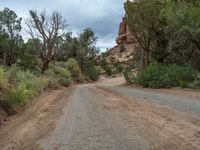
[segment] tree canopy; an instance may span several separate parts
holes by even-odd
[[[135,36],[140,49],[143,53],[142,57],[144,61],[143,67],[147,67],[150,61],[156,61],[162,63],[168,63],[187,64],[189,63],[196,66],[198,65],[200,56],[199,53],[199,44],[200,40],[199,33],[200,26],[199,25],[200,9],[198,1],[178,1],[170,0],[166,1],[156,0],[139,0],[136,2],[132,2],[128,1],[125,6],[126,14],[126,19]]]

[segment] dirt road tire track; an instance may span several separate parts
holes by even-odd
[[[150,144],[150,149],[172,149],[190,150],[199,149],[200,145],[200,118],[194,117],[189,114],[172,109],[166,106],[161,105],[154,103],[141,101],[141,99],[137,98],[129,97],[120,93],[113,92],[106,90],[103,88],[97,88],[100,92],[104,93],[106,97],[109,97],[110,101],[113,97],[116,101],[118,98],[118,104],[114,103],[107,107],[114,112],[124,108],[124,112],[132,115],[128,117],[129,121],[136,126],[138,126],[141,135],[145,138],[149,140]],[[115,105],[117,105],[117,109],[115,109]]]

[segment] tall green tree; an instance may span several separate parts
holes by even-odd
[[[39,61],[38,63],[39,58],[37,54],[37,46],[36,46],[34,41],[31,39],[29,39],[25,44],[24,48],[21,54],[20,55],[18,64],[19,64],[21,68],[25,69],[23,70],[39,71],[38,66],[39,68]]]
[[[200,62],[199,56],[200,48],[200,27],[199,23],[200,17],[200,4],[198,1],[180,0],[169,0],[165,1],[159,0],[139,0],[136,2],[132,2],[128,1],[125,6],[126,14],[126,20],[128,24],[133,32],[135,36],[140,49],[141,49],[143,58],[143,67],[147,67],[151,59],[160,63],[175,63],[180,65],[189,63],[197,67]]]
[[[80,41],[79,48],[77,54],[78,54],[77,56],[80,67],[83,69],[84,67],[88,62],[93,60],[99,52],[99,50],[96,46],[97,37],[96,37],[94,32],[89,28],[87,28],[80,34],[79,39],[79,43]]]
[[[82,70],[83,70],[85,65],[94,59],[99,52],[99,50],[96,46],[97,37],[96,36],[94,32],[89,28],[85,28],[84,31],[80,33],[78,37],[74,37],[73,38],[72,33],[68,33],[65,35],[64,42],[62,46],[62,52],[60,55],[60,59],[64,61],[71,57],[77,60]]]
[[[173,50],[171,54],[172,58],[177,57],[175,62],[181,64],[185,63],[189,63],[195,66],[195,67],[199,67],[200,59],[200,7],[200,3],[197,1],[179,1],[175,2],[171,1],[168,1],[166,6],[162,13],[162,17],[164,17],[168,23],[168,27],[172,29],[173,31],[173,38],[171,41],[171,46]]]
[[[0,10],[0,40],[0,57],[2,61],[2,63],[9,65],[16,63],[18,55],[20,54],[21,50],[23,47],[23,40],[20,34],[19,34],[21,30],[21,24],[22,18],[19,18],[16,13],[8,8],[4,8],[1,12]]]
[[[138,44],[143,53],[143,67],[147,67],[149,63],[152,58],[158,61],[159,62],[163,62],[165,58],[169,55],[171,50],[169,46],[172,32],[171,31],[166,25],[167,25],[166,20],[160,17],[161,13],[164,8],[166,4],[167,3],[159,0],[139,0],[136,2],[132,2],[128,1],[125,6],[126,14],[126,19],[128,24],[132,30],[136,38]]]
[[[77,58],[78,53],[77,55],[77,53],[79,48],[79,43],[80,45],[79,39],[78,37],[74,37],[72,36],[72,32],[68,32],[68,34],[67,32],[64,38],[64,41],[62,45],[61,52],[58,59],[63,61],[67,61],[70,58]]]

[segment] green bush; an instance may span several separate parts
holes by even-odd
[[[23,52],[22,53],[19,57],[19,59],[18,63],[22,69],[23,68],[25,70],[30,70],[36,72],[34,71],[39,71],[37,70],[38,62],[37,57],[35,55],[32,51],[28,50],[29,51],[25,50],[27,51]]]
[[[106,68],[108,64],[105,58],[104,57],[101,61],[100,59],[99,65],[104,69]]]
[[[120,53],[127,51],[126,50],[125,46],[123,45],[125,44],[121,44],[120,47]]]
[[[123,65],[121,64],[119,63],[121,62],[116,62],[114,65],[118,73],[122,73],[124,69]]]
[[[97,73],[98,71],[100,75],[101,74],[105,71],[104,70],[101,66],[95,66],[95,67],[97,71]]]
[[[33,91],[31,92],[35,93],[35,95],[39,92],[45,89],[47,85],[45,80],[44,80],[40,77],[35,76],[34,74],[29,71],[18,71],[16,74],[16,79],[20,84],[21,82],[24,83],[27,89]]]
[[[5,95],[5,101],[7,104],[7,110],[10,114],[11,113],[15,112],[16,108],[19,106],[25,105],[26,103],[27,102],[33,98],[34,94],[31,90],[27,89],[26,85],[23,82],[18,85],[19,86],[13,87],[6,92]]]
[[[51,64],[50,63],[50,68],[51,72],[55,73],[56,74],[52,76],[57,76],[57,78],[63,78],[59,80],[61,82],[62,86],[63,84],[68,85],[72,82],[74,81],[75,82],[82,82],[84,81],[84,77],[78,64],[76,60],[71,58],[66,62],[68,63],[64,62],[55,62]],[[71,77],[69,79],[69,73]],[[70,82],[68,81],[71,80]],[[66,80],[65,78],[66,76]]]
[[[6,90],[4,94],[4,99],[5,99],[3,108],[8,112],[15,112],[16,108],[23,105],[28,101],[30,100],[35,96],[41,91],[47,88],[48,83],[47,80],[41,77],[38,77],[29,71],[24,71],[20,70],[17,66],[13,66],[9,68],[7,72],[3,71],[0,68],[0,76],[3,77],[3,73],[5,77],[5,74],[6,74],[8,79],[6,83],[7,83],[10,85]],[[0,81],[0,83],[4,83],[2,82]]]
[[[74,59],[70,58],[67,62],[67,68],[71,73],[71,75],[74,81],[77,82],[83,82],[84,81],[84,77],[79,66],[77,61]]]
[[[70,71],[67,68],[67,63],[63,62],[56,62],[52,64],[51,63],[50,68],[45,74],[49,79],[49,86],[50,88],[54,88],[54,83],[56,88],[59,82],[60,85],[66,86],[69,86],[73,81],[73,79],[72,79]]]
[[[20,70],[16,65],[12,65],[11,67],[7,69],[7,72],[9,81],[12,85],[16,85],[17,84],[17,80],[16,77],[17,79],[16,75],[19,70],[20,72]]]
[[[105,69],[106,75],[111,76],[112,74],[112,68],[109,66],[108,65]]]
[[[36,94],[41,91],[47,88],[47,80],[45,79],[41,76],[37,76],[33,73],[27,70],[28,71],[23,71],[18,68],[19,67],[13,66],[9,69],[8,70],[8,74],[7,72],[9,80],[9,81],[12,86],[16,86],[21,83],[24,83],[27,89],[32,91]]]
[[[138,77],[134,79],[134,82],[145,87],[158,88],[166,88],[179,86],[183,87],[187,87],[188,83],[194,80],[194,75],[196,71],[190,66],[182,66],[172,65],[156,64],[152,64],[145,69],[139,72]]]
[[[7,77],[6,78],[7,74],[6,71],[2,68],[4,67],[0,67],[0,89],[4,91],[8,88],[9,85]]]
[[[169,83],[168,78],[165,79],[164,75],[165,77],[166,68],[163,66],[155,64],[157,65],[155,65],[153,64],[151,65],[147,68],[143,70],[140,72],[139,72],[138,76],[135,80],[135,82],[139,84],[145,86],[143,87],[159,88],[167,86],[168,85],[165,85]]]
[[[170,81],[170,85],[168,86],[176,86],[187,87],[187,84],[195,79],[194,78],[194,77],[196,73],[196,71],[193,67],[189,66],[181,66],[173,65],[169,65],[164,68],[168,69],[166,71],[165,79],[166,78],[168,77]]]
[[[51,63],[49,66],[50,69],[53,69],[51,68],[56,69],[57,67],[60,68],[67,68],[67,63],[65,62],[59,61],[58,61]]]
[[[135,77],[131,71],[130,69],[126,69],[124,72],[124,76],[127,82],[131,84],[133,84],[135,79]]]
[[[123,65],[119,64],[121,65],[117,66],[117,71],[120,73],[122,73],[124,69]]]
[[[86,79],[88,77],[90,79],[94,81],[100,80],[99,79],[100,72],[98,68],[92,64],[88,64],[85,68],[84,71],[85,76],[86,74]]]
[[[60,79],[59,80],[60,84],[65,86],[69,86],[72,82],[71,74],[69,70],[63,68],[59,70],[61,71],[58,73]]]
[[[54,73],[50,68],[49,70],[45,72],[44,77],[43,76],[44,80],[48,81],[47,82],[47,88],[50,89],[58,89],[60,86],[59,78],[56,73],[55,75],[55,71]]]
[[[193,82],[189,84],[189,87],[192,88],[196,89],[200,89],[200,73],[197,73],[195,76],[195,78]]]

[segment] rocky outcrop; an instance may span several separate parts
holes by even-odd
[[[125,16],[122,20],[122,22],[120,24],[118,36],[116,40],[116,42],[118,45],[125,44],[132,44],[136,41],[135,40],[134,36],[127,23],[126,24]]]
[[[113,63],[117,61],[118,61],[122,63],[128,61],[132,58],[131,53],[135,50],[136,44],[135,38],[133,33],[130,29],[126,21],[125,17],[123,17],[122,21],[119,26],[119,31],[118,35],[116,39],[116,46],[109,50],[109,57],[108,55],[107,60],[109,63]]]

